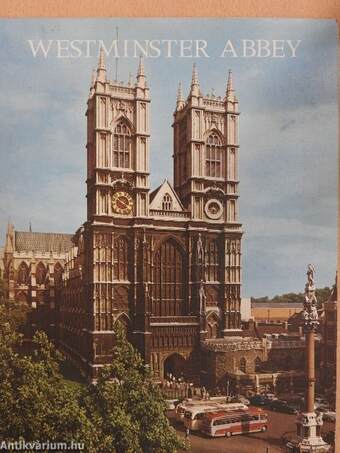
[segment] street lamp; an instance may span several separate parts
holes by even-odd
[[[315,269],[313,265],[309,264],[307,268],[307,282],[305,286],[305,296],[304,307],[302,312],[303,318],[303,329],[306,340],[306,381],[307,385],[305,403],[305,410],[297,415],[296,423],[297,427],[297,436],[287,443],[287,452],[294,453],[324,453],[329,452],[330,446],[321,438],[321,428],[323,424],[322,415],[314,411],[315,395],[315,334],[319,325],[314,280]]]

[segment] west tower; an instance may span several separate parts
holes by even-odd
[[[240,328],[241,274],[241,225],[238,220],[238,164],[239,142],[238,134],[239,113],[238,102],[233,86],[232,74],[229,70],[225,94],[223,98],[214,94],[203,96],[201,91],[197,68],[194,63],[189,95],[186,100],[183,96],[181,83],[179,87],[173,125],[174,141],[174,187],[183,204],[190,214],[192,227],[201,229],[200,237],[203,266],[192,263],[192,285],[196,287],[196,292],[192,287],[192,294],[199,294],[199,284],[206,295],[208,304],[215,317],[206,310],[201,328],[202,337],[226,336],[235,334]]]
[[[148,88],[142,59],[140,59],[136,84],[132,84],[131,77],[127,85],[116,81],[109,81],[107,77],[103,50],[101,50],[97,71],[93,75],[88,103],[87,116],[87,215],[88,221],[96,221],[111,223],[118,217],[142,217],[148,215],[149,169],[149,152],[150,96]]]

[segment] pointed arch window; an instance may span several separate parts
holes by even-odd
[[[131,168],[131,159],[132,139],[131,132],[128,126],[124,122],[120,122],[116,127],[114,131],[113,138],[113,166],[120,168]]]
[[[154,315],[161,316],[177,316],[182,314],[183,310],[183,273],[184,269],[183,262],[183,258],[178,246],[173,240],[169,239],[161,244],[160,248],[155,252],[154,263],[154,269],[153,306],[152,311]]]
[[[214,240],[208,240],[206,244],[206,277],[207,281],[218,281],[219,279],[219,261],[218,246],[217,241],[213,239]]]
[[[240,371],[243,371],[241,372],[246,373],[246,364],[247,366],[246,360],[243,356],[240,360],[239,367]]]
[[[45,283],[45,281],[47,273],[46,269],[43,263],[39,262],[36,269],[36,283],[39,285],[41,285]]]
[[[255,362],[255,372],[259,372],[260,371],[262,366],[262,362],[260,358],[261,357],[256,357]]]
[[[119,237],[115,240],[114,249],[114,279],[119,280],[128,281],[128,244],[125,238]]]
[[[172,198],[169,193],[166,193],[163,197],[162,206],[162,210],[169,211],[173,210],[172,209]]]
[[[26,263],[24,262],[22,262],[19,267],[18,272],[18,284],[21,285],[27,285],[29,281],[29,269]]]
[[[54,281],[56,286],[60,285],[60,284],[62,280],[62,275],[63,269],[60,263],[58,262],[57,262],[54,267]]]
[[[222,143],[219,137],[216,133],[212,133],[207,137],[206,147],[206,151],[205,170],[206,176],[218,178],[222,177]]]

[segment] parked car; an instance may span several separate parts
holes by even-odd
[[[322,412],[322,417],[324,421],[335,422],[336,420],[336,413],[335,411],[331,411],[327,410],[329,411]]]
[[[166,402],[168,411],[169,410],[174,410],[179,402],[179,400],[177,399],[167,399]]]
[[[278,399],[274,393],[266,393],[262,395],[270,401],[276,400]]]
[[[262,395],[254,395],[254,396],[250,398],[250,404],[254,405],[255,406],[264,406],[268,405],[271,401],[266,397]]]
[[[283,400],[273,400],[275,401],[271,401],[268,407],[272,410],[275,411],[291,414],[295,414],[297,413],[297,409],[291,404],[290,404]]]
[[[249,399],[248,399],[242,395],[237,395],[231,398],[231,400],[232,403],[242,403],[246,405],[250,405],[250,403]]]

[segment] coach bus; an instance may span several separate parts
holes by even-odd
[[[243,410],[230,412],[220,411],[206,413],[203,418],[200,429],[201,432],[210,437],[216,437],[223,436],[230,437],[237,434],[244,434],[256,432],[263,432],[267,430],[268,422],[267,414],[261,408],[250,408],[247,410]]]
[[[224,396],[220,396],[218,397],[211,397],[208,399],[198,398],[200,397],[189,398],[184,400],[176,406],[176,418],[179,422],[184,420],[184,415],[186,410],[198,406],[206,406],[217,403],[225,403],[226,401],[226,397]]]
[[[192,431],[197,431],[200,429],[203,418],[205,414],[218,411],[225,411],[248,410],[248,406],[242,403],[218,403],[212,402],[203,406],[196,406],[186,409],[184,416],[184,425]]]

